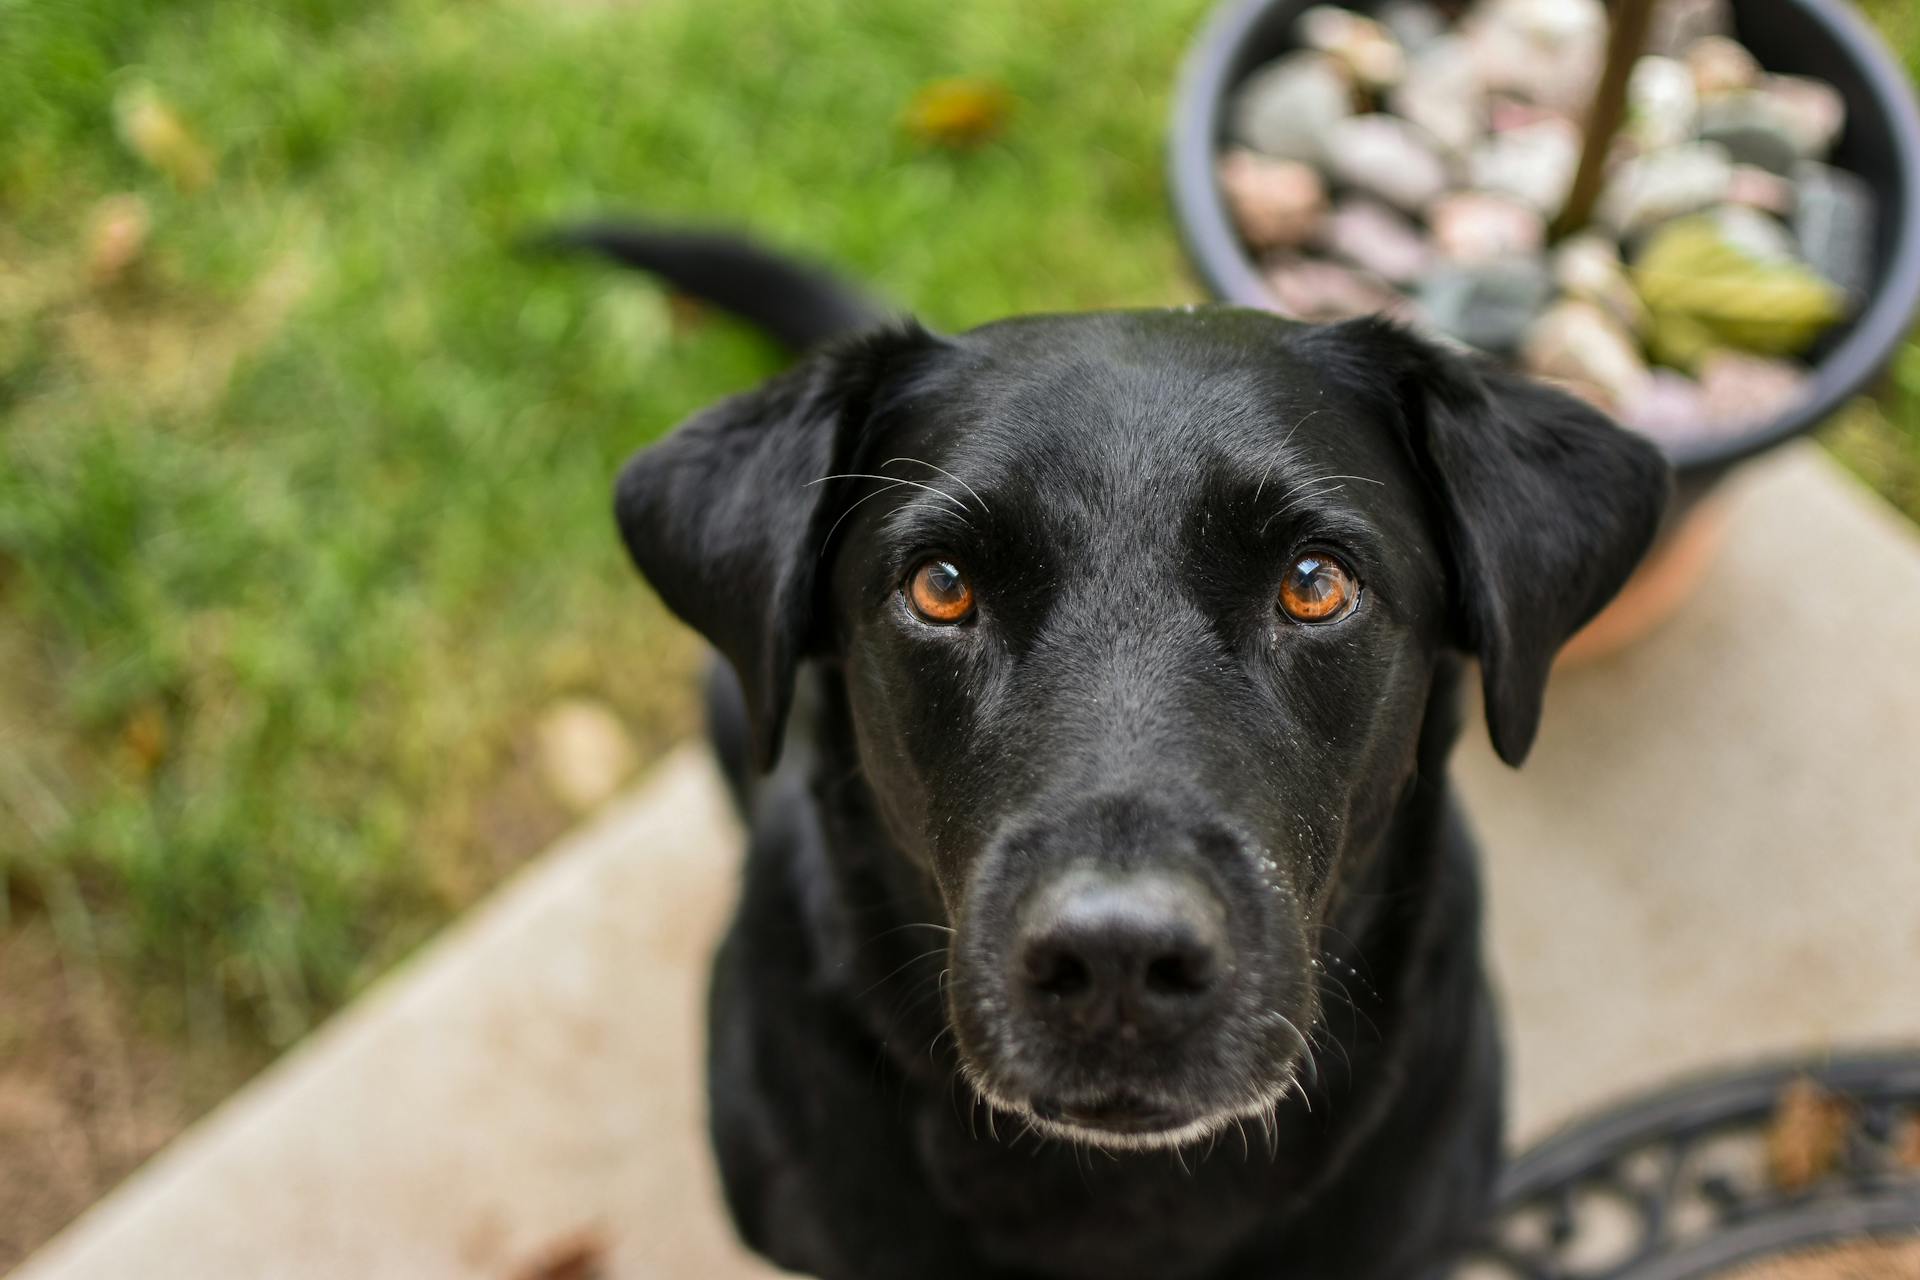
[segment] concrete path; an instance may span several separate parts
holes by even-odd
[[[1751,469],[1735,498],[1730,543],[1688,611],[1626,655],[1557,678],[1540,743],[1524,774],[1503,770],[1477,733],[1460,749],[1458,767],[1490,858],[1495,959],[1510,1015],[1518,1137],[1528,1139],[1584,1108],[1686,1071],[1752,1055],[1920,1037],[1920,546],[1911,530],[1808,446]],[[699,1007],[705,956],[729,905],[738,842],[704,758],[689,749],[666,761],[646,788],[549,856],[143,1170],[17,1272],[18,1280],[550,1279],[566,1261],[600,1257],[610,1280],[722,1280],[771,1274],[739,1254],[720,1214],[700,1128]]]

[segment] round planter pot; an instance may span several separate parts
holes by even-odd
[[[1738,37],[1770,71],[1818,77],[1834,85],[1846,99],[1849,119],[1829,162],[1861,176],[1879,202],[1874,258],[1877,290],[1856,315],[1824,336],[1809,357],[1811,379],[1807,394],[1792,411],[1736,435],[1710,435],[1665,446],[1678,476],[1668,536],[1710,542],[1710,531],[1687,527],[1702,497],[1734,464],[1814,428],[1875,379],[1904,341],[1920,301],[1920,115],[1909,80],[1882,43],[1846,0],[1732,0]],[[1216,159],[1226,137],[1227,106],[1238,84],[1254,70],[1293,47],[1291,29],[1312,0],[1237,0],[1218,11],[1190,53],[1176,98],[1170,149],[1170,187],[1176,218],[1185,246],[1205,286],[1222,302],[1270,309],[1273,298],[1232,222],[1216,179]],[[1658,548],[1648,566],[1665,576],[1656,588],[1625,592],[1619,606],[1595,621],[1606,640],[1587,644],[1589,655],[1617,647],[1653,625],[1686,596],[1709,560],[1700,554],[1662,557]],[[1346,7],[1367,11],[1373,0],[1353,0]]]

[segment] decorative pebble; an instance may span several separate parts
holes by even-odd
[[[1590,384],[1601,389],[1614,409],[1642,395],[1650,373],[1634,336],[1600,308],[1582,301],[1563,301],[1549,308],[1529,327],[1521,351],[1522,366],[1536,375]]]
[[[1352,10],[1332,5],[1315,5],[1301,14],[1296,25],[1296,35],[1304,46],[1324,52],[1341,63],[1360,85],[1372,92],[1384,91],[1401,81],[1406,69],[1405,55],[1398,41],[1383,24]]]
[[[1762,92],[1775,107],[1779,121],[1793,139],[1800,156],[1806,159],[1820,160],[1826,157],[1844,130],[1847,114],[1846,100],[1837,88],[1825,82],[1801,76],[1774,75],[1763,81]]]
[[[1708,36],[1694,42],[1686,51],[1685,62],[1693,78],[1697,96],[1702,99],[1753,88],[1759,83],[1762,73],[1759,63],[1743,45],[1724,36]]]
[[[1702,209],[1723,200],[1731,180],[1733,165],[1725,149],[1713,143],[1689,143],[1662,151],[1652,152],[1622,164],[1609,179],[1595,211],[1598,217],[1623,237],[1632,236],[1673,218]]]
[[[1874,250],[1878,208],[1869,186],[1855,174],[1811,161],[1796,169],[1798,199],[1792,225],[1801,254],[1816,272],[1839,287],[1847,296],[1851,309],[1857,309],[1871,290],[1874,280]]]
[[[1256,248],[1289,247],[1305,243],[1317,230],[1325,214],[1327,201],[1324,182],[1313,167],[1297,161],[1275,159],[1241,148],[1226,152],[1219,164],[1219,183],[1237,226],[1248,243]]]
[[[1353,198],[1340,202],[1322,227],[1320,244],[1323,249],[1389,282],[1403,285],[1413,282],[1427,270],[1432,260],[1432,250],[1413,223],[1391,208],[1371,199]]]
[[[1444,36],[1449,24],[1447,17],[1434,5],[1423,0],[1389,0],[1377,9],[1378,20],[1391,32],[1407,55],[1416,57]]]
[[[1330,129],[1325,138],[1327,166],[1338,181],[1409,211],[1419,211],[1446,188],[1448,175],[1444,163],[1414,127],[1395,117],[1380,113],[1341,120]]]
[[[1733,14],[1730,0],[1665,0],[1654,8],[1648,43],[1649,51],[1668,56],[1681,56],[1698,41],[1710,37],[1730,37],[1733,32]]]
[[[1569,119],[1550,117],[1531,124],[1494,134],[1471,154],[1468,164],[1469,179],[1477,187],[1515,197],[1549,218],[1557,214],[1563,203],[1579,161],[1581,142],[1580,131]]]
[[[1251,73],[1229,104],[1230,145],[1219,158],[1219,184],[1247,246],[1258,255],[1279,311],[1312,322],[1383,312],[1424,328],[1435,341],[1508,358],[1668,445],[1778,416],[1805,394],[1811,373],[1797,361],[1875,288],[1877,194],[1862,178],[1824,163],[1847,129],[1847,97],[1825,80],[1770,73],[1734,35],[1734,0],[1656,0],[1650,37],[1628,80],[1625,125],[1611,152],[1591,228],[1551,246],[1545,229],[1562,207],[1581,154],[1583,120],[1605,56],[1609,0],[1381,0],[1348,8],[1349,0],[1321,0],[1294,19],[1296,50]]]
[[[1685,64],[1673,59],[1649,54],[1636,62],[1629,81],[1629,115],[1627,125],[1629,135],[1644,147],[1655,148],[1671,146],[1687,140],[1694,132],[1699,106],[1694,77]]]
[[[1790,215],[1797,204],[1796,185],[1787,178],[1755,166],[1735,165],[1726,192],[1726,200],[1730,203],[1757,209],[1779,216]]]
[[[1548,302],[1553,287],[1543,264],[1521,260],[1472,266],[1456,265],[1437,268],[1424,279],[1418,297],[1426,321],[1441,333],[1490,353],[1509,353],[1517,348],[1530,324]]]
[[[1759,357],[1731,351],[1720,351],[1710,354],[1702,363],[1700,382],[1703,404],[1702,424],[1723,429],[1747,427],[1775,419],[1805,399],[1811,379],[1805,369],[1789,361]]]
[[[1487,192],[1465,191],[1444,196],[1428,208],[1428,220],[1436,249],[1443,258],[1462,263],[1482,263],[1505,258],[1534,256],[1543,249],[1546,233],[1546,221],[1538,210],[1509,197]]]
[[[1562,113],[1511,97],[1496,96],[1489,99],[1489,125],[1494,132],[1501,133],[1530,126],[1550,119],[1568,119]]]
[[[1231,133],[1238,142],[1254,150],[1276,158],[1318,162],[1327,132],[1352,113],[1352,87],[1336,61],[1326,55],[1311,51],[1300,51],[1283,57],[1252,74],[1237,93],[1231,108]]]
[[[1655,233],[1632,268],[1632,279],[1653,316],[1652,349],[1657,359],[1681,368],[1695,368],[1714,348],[1726,346],[1761,354],[1786,355],[1802,352],[1844,313],[1840,290],[1797,261],[1760,261],[1731,241],[1713,215],[1675,220]]]
[[[1552,271],[1555,284],[1568,296],[1595,304],[1605,310],[1617,323],[1635,333],[1644,331],[1648,321],[1646,310],[1627,273],[1616,246],[1606,237],[1589,232],[1570,237],[1558,245],[1553,254]]]
[[[1726,243],[1749,258],[1759,262],[1793,262],[1801,256],[1795,238],[1785,225],[1769,214],[1743,206],[1728,204],[1715,209],[1708,215]]]
[[[1332,322],[1375,313],[1393,314],[1404,309],[1406,299],[1384,282],[1360,272],[1320,259],[1288,255],[1269,261],[1265,276],[1276,300],[1278,310],[1295,319],[1312,322]]]
[[[1638,391],[1620,404],[1617,415],[1622,424],[1658,442],[1672,444],[1696,435],[1707,422],[1705,399],[1702,388],[1694,380],[1672,370],[1655,368]]]
[[[1607,28],[1606,10],[1600,0],[1480,0],[1463,23],[1473,64],[1489,90],[1510,92],[1541,105],[1570,112],[1582,110],[1590,100],[1603,62]]]
[[[1451,153],[1462,153],[1472,146],[1486,128],[1486,105],[1479,82],[1463,52],[1459,37],[1445,36],[1415,58],[1404,80],[1392,93],[1388,104],[1393,112],[1423,129]]]
[[[1718,96],[1701,105],[1698,135],[1702,141],[1722,145],[1735,162],[1753,165],[1781,175],[1787,173],[1802,156],[1795,133],[1785,122],[1784,114],[1775,100],[1755,90]]]

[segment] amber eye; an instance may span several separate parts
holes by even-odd
[[[1299,557],[1288,570],[1281,586],[1278,603],[1282,612],[1294,621],[1311,624],[1337,621],[1351,612],[1359,597],[1359,584],[1345,565],[1330,555],[1322,552],[1312,552]]]
[[[974,603],[974,592],[955,563],[939,558],[922,561],[910,574],[906,589],[909,602],[915,613],[926,622],[945,625],[961,622],[972,614]]]

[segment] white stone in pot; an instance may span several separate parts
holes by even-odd
[[[1744,206],[1783,217],[1793,213],[1797,200],[1795,184],[1791,179],[1754,166],[1735,165],[1725,197],[1728,203]]]
[[[1389,0],[1377,9],[1378,20],[1390,31],[1410,58],[1415,58],[1445,36],[1451,24],[1446,15],[1436,6],[1423,0]]]
[[[1629,135],[1644,147],[1651,149],[1675,145],[1690,139],[1697,124],[1699,106],[1693,74],[1680,61],[1650,54],[1636,61],[1629,83],[1629,111],[1627,125]]]
[[[1383,24],[1356,11],[1333,5],[1316,5],[1304,11],[1296,21],[1295,34],[1302,45],[1327,54],[1340,62],[1359,85],[1378,94],[1400,82],[1406,70],[1406,57],[1398,41]]]
[[[1625,239],[1670,219],[1709,207],[1724,200],[1733,175],[1733,162],[1723,146],[1701,141],[1646,154],[1622,163],[1609,178],[1595,210],[1599,220]]]
[[[1582,142],[1579,128],[1568,118],[1553,116],[1490,136],[1469,155],[1467,169],[1469,181],[1474,187],[1511,196],[1526,203],[1548,218],[1556,216],[1563,204],[1578,164]]]
[[[1568,300],[1553,305],[1530,326],[1521,350],[1522,366],[1535,375],[1584,383],[1601,388],[1615,409],[1643,395],[1650,373],[1635,337],[1599,307],[1583,301]]]
[[[1319,162],[1327,132],[1338,122],[1353,114],[1353,88],[1337,61],[1319,52],[1304,50],[1291,53],[1255,71],[1237,90],[1230,108],[1230,133],[1236,142],[1274,158]]]
[[[1701,105],[1698,132],[1701,140],[1723,146],[1736,163],[1752,165],[1785,175],[1802,156],[1800,140],[1779,101],[1756,89],[1711,98]]]
[[[1379,198],[1410,212],[1417,212],[1447,188],[1448,169],[1427,136],[1407,122],[1388,114],[1371,114],[1338,121],[1325,135],[1326,168],[1339,183]]]
[[[1536,103],[1569,112],[1583,110],[1590,101],[1603,63],[1607,31],[1606,9],[1601,0],[1484,0],[1471,9],[1461,25],[1476,72],[1489,90],[1513,93]]]
[[[1709,37],[1731,37],[1734,27],[1731,0],[1661,0],[1655,5],[1648,43],[1649,51],[1668,56],[1680,56],[1699,41]]]
[[[1724,36],[1709,36],[1694,42],[1686,51],[1685,62],[1693,78],[1696,92],[1701,99],[1752,88],[1758,84],[1763,73],[1758,61],[1742,44]]]
[[[1616,244],[1606,236],[1590,232],[1585,232],[1563,240],[1553,252],[1552,263],[1553,281],[1568,297],[1593,303],[1606,311],[1616,322],[1636,334],[1644,331],[1649,319],[1645,308],[1627,273]]]
[[[1743,205],[1727,204],[1713,210],[1710,216],[1727,244],[1756,262],[1773,263],[1796,261],[1802,256],[1793,235],[1784,224],[1770,214]]]
[[[1774,105],[1780,124],[1790,135],[1801,159],[1822,160],[1829,154],[1845,127],[1847,116],[1846,100],[1838,89],[1824,81],[1801,76],[1776,75],[1765,78],[1760,91]]]
[[[1458,37],[1445,36],[1414,58],[1402,83],[1390,94],[1390,110],[1421,128],[1449,151],[1456,154],[1467,152],[1486,130],[1487,104],[1483,90]]]
[[[1492,192],[1464,191],[1446,194],[1429,207],[1427,215],[1437,253],[1452,262],[1479,263],[1515,257],[1528,257],[1538,254],[1544,246],[1547,228],[1544,217],[1536,209],[1515,199]]]

